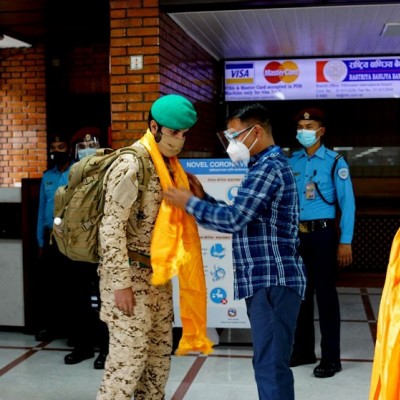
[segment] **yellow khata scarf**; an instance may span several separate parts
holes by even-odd
[[[192,351],[207,354],[211,353],[213,343],[206,337],[206,289],[202,257],[201,244],[196,223],[194,218],[181,209],[169,206],[162,200],[152,236],[150,253],[153,272],[152,284],[157,285],[164,284],[178,274],[180,298],[180,310],[183,334],[175,354],[182,355]],[[180,187],[189,189],[189,182],[186,174],[176,157],[169,158],[173,174],[173,181],[152,133],[148,130],[140,140],[149,153],[157,171],[163,191],[171,187]]]
[[[400,393],[400,228],[396,234],[393,241],[381,300],[379,310],[377,334],[371,380],[369,400],[398,400]]]

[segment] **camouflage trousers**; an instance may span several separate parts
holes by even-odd
[[[115,307],[114,300],[114,292],[109,283],[107,276],[103,276],[100,267],[101,318],[108,326],[110,339],[109,350],[102,382],[97,395],[97,400],[131,400],[133,395],[135,400],[161,400],[165,398],[165,391],[170,369],[172,346],[172,323],[173,317],[172,294],[172,286],[171,282],[163,286],[154,286],[150,284],[151,274],[151,269],[138,267],[133,261],[133,275],[132,280],[136,303],[133,316],[127,316]]]

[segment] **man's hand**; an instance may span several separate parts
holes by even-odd
[[[114,290],[115,302],[115,306],[122,312],[126,315],[131,316],[134,314],[134,308],[136,304],[134,294],[132,287],[131,287],[124,289]]]
[[[339,267],[343,267],[347,266],[352,263],[352,249],[351,244],[342,244],[340,243],[338,247],[337,254],[337,260]]]
[[[164,198],[167,204],[185,210],[188,200],[193,196],[192,192],[186,189],[168,188],[166,192],[164,192]]]

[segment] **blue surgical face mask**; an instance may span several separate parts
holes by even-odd
[[[316,129],[318,130],[313,130],[301,129],[297,130],[297,134],[296,138],[302,146],[308,148],[314,145],[319,139],[319,136],[317,139],[316,134],[320,128]]]
[[[100,149],[100,144],[97,138],[92,136],[88,133],[83,140],[75,145],[75,158],[79,160],[87,156],[94,154],[99,147]]]
[[[89,155],[91,155],[95,153],[97,149],[95,148],[84,148],[86,149],[81,149],[77,150],[77,155],[79,160],[80,160],[85,157]]]

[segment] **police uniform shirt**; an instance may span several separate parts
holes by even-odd
[[[300,210],[300,221],[324,219],[334,219],[336,215],[336,209],[335,204],[327,204],[321,197],[315,187],[317,185],[324,198],[331,203],[337,201],[341,211],[340,227],[341,231],[340,243],[349,244],[351,243],[353,236],[355,217],[355,202],[352,184],[347,163],[342,156],[338,161],[332,178],[332,169],[337,153],[322,145],[312,156],[308,156],[305,149],[294,152],[289,161],[295,176],[299,196]]]

